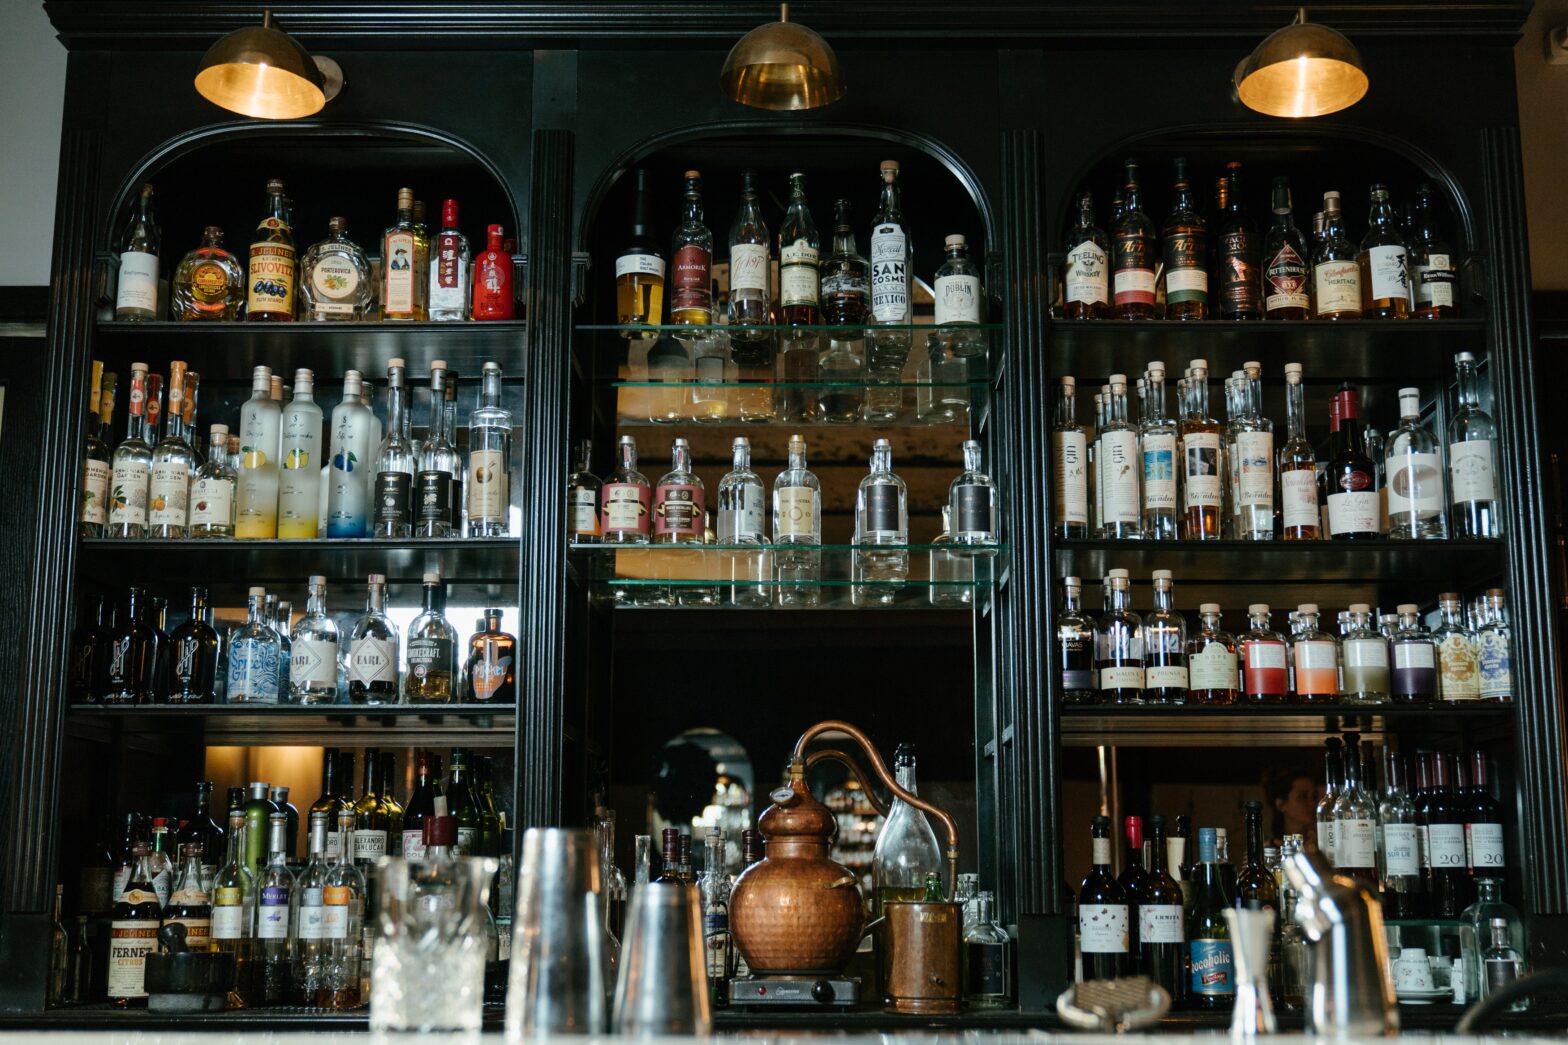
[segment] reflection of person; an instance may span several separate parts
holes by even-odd
[[[700,818],[712,800],[717,773],[713,758],[705,748],[696,744],[684,742],[667,746],[662,753],[662,765],[654,789],[655,808],[660,819],[689,832],[694,819]]]
[[[1316,809],[1321,793],[1316,777],[1310,770],[1302,767],[1291,767],[1272,776],[1266,784],[1265,792],[1266,804],[1272,812],[1271,845],[1278,846],[1285,835],[1300,834],[1310,849],[1317,850],[1316,827]]]

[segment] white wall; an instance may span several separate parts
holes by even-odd
[[[0,0],[0,121],[0,231],[0,286],[44,285],[49,282],[60,136],[67,57],[38,0]]]

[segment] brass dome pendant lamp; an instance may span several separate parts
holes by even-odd
[[[315,114],[343,88],[342,68],[332,59],[312,56],[293,38],[276,26],[270,10],[264,12],[262,25],[242,28],[219,39],[206,53],[194,81],[197,92],[220,107],[247,116],[265,119],[297,119]]]
[[[1292,118],[1315,117],[1343,110],[1361,100],[1370,85],[1356,47],[1344,36],[1328,26],[1306,22],[1306,8],[1300,8],[1295,22],[1269,35],[1236,68],[1233,81],[1239,100],[1249,108],[1268,115]]]
[[[772,110],[802,110],[826,106],[844,96],[844,88],[836,54],[821,36],[807,27],[789,21],[789,4],[782,3],[779,21],[763,25],[746,34],[729,52],[720,75],[721,85],[732,100],[751,107]]]

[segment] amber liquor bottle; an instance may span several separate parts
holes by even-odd
[[[296,287],[296,258],[283,182],[277,178],[267,181],[267,205],[250,246],[247,276],[247,321],[256,322],[290,321],[294,319]]]
[[[1206,221],[1196,209],[1191,186],[1186,176],[1186,159],[1178,158],[1175,162],[1174,204],[1161,234],[1166,290],[1166,318],[1177,320],[1201,320],[1207,317],[1209,293],[1207,261],[1208,242]]]
[[[483,627],[470,637],[464,675],[465,679],[465,701],[472,703],[515,703],[515,662],[516,638],[501,631],[502,611],[499,607],[484,610]]]
[[[1123,190],[1123,210],[1114,225],[1112,234],[1113,272],[1113,317],[1118,319],[1141,320],[1154,318],[1156,281],[1155,272],[1156,232],[1152,222],[1142,208],[1137,161],[1130,158],[1126,163],[1126,184]]]
[[[1188,540],[1213,540],[1221,538],[1221,519],[1223,506],[1221,425],[1209,415],[1208,376],[1207,360],[1191,361],[1188,373],[1188,394],[1184,414],[1178,426],[1183,473],[1183,505],[1182,538]]]
[[[1414,317],[1423,319],[1450,318],[1458,315],[1456,275],[1449,246],[1440,236],[1435,227],[1433,216],[1433,190],[1428,184],[1421,184],[1417,189],[1414,221],[1411,230],[1408,259],[1409,275],[1413,285]]]
[[[1227,164],[1226,179],[1226,208],[1220,219],[1217,242],[1217,280],[1218,318],[1236,320],[1260,319],[1263,314],[1259,268],[1260,242],[1255,228],[1245,214],[1239,181],[1241,164],[1233,161]]]
[[[382,267],[381,318],[385,321],[425,320],[427,314],[421,290],[422,283],[418,277],[418,233],[415,227],[413,192],[408,188],[399,188],[397,195],[396,221],[383,233]]]
[[[1069,319],[1103,319],[1109,314],[1109,248],[1105,233],[1095,225],[1092,195],[1085,191],[1078,197],[1078,222],[1068,234],[1065,250],[1063,285],[1063,317]]]
[[[1367,232],[1363,238],[1358,258],[1361,278],[1361,299],[1363,319],[1408,319],[1410,308],[1408,262],[1406,246],[1385,186],[1373,185],[1371,191],[1371,204]]]
[[[1313,257],[1313,278],[1316,318],[1330,320],[1357,320],[1362,318],[1361,275],[1356,248],[1344,232],[1340,195],[1336,190],[1324,193],[1324,231]]]
[[[1309,318],[1308,277],[1307,253],[1301,234],[1294,224],[1290,191],[1287,179],[1279,175],[1273,182],[1271,207],[1275,219],[1264,239],[1264,318],[1270,320],[1304,320]]]
[[[617,323],[624,326],[657,325],[662,322],[666,267],[664,259],[651,235],[648,213],[647,170],[639,167],[636,172],[634,214],[631,237],[614,264],[617,302]],[[629,338],[635,331],[622,331]]]
[[[1326,489],[1330,538],[1336,540],[1376,539],[1379,535],[1380,507],[1375,464],[1364,451],[1357,393],[1349,387],[1343,387],[1335,394],[1330,406],[1330,453],[1324,475]]]

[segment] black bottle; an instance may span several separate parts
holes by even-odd
[[[207,589],[199,586],[190,588],[191,603],[190,618],[174,630],[168,641],[170,655],[168,699],[169,703],[211,703],[215,701],[218,652],[218,636],[208,620],[210,614]]]
[[[144,589],[133,587],[128,590],[119,614],[119,622],[110,635],[104,687],[98,696],[101,703],[116,705],[148,704],[152,702],[156,677],[156,657],[158,646],[158,634],[146,618],[148,597]]]
[[[1218,307],[1216,311],[1218,318],[1236,320],[1262,319],[1263,313],[1259,260],[1261,244],[1256,230],[1244,212],[1239,181],[1240,163],[1227,163],[1226,180],[1226,208],[1221,216],[1216,243],[1217,286],[1214,292]]]
[[[1111,824],[1108,817],[1096,816],[1092,823],[1093,851],[1091,872],[1083,879],[1078,896],[1078,911],[1082,981],[1119,979],[1128,973],[1130,961],[1128,946],[1130,932],[1129,905],[1125,889],[1111,876]]]
[[[196,785],[195,806],[193,814],[179,830],[178,844],[196,843],[202,847],[201,860],[205,872],[209,874],[223,864],[226,853],[225,831],[209,814],[210,801],[214,786],[211,781],[201,781]]]
[[[68,698],[71,703],[85,703],[93,700],[95,694],[104,692],[107,684],[107,652],[111,633],[105,622],[105,602],[101,595],[94,594],[85,597],[78,610],[77,621],[71,640],[71,657],[68,680]]]
[[[1165,988],[1172,998],[1172,1008],[1180,1007],[1186,992],[1184,896],[1181,887],[1166,869],[1166,817],[1151,816],[1151,857],[1138,907],[1140,971]]]

